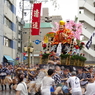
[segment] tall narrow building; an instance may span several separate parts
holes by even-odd
[[[16,58],[16,0],[0,0],[0,64],[1,62],[5,63],[9,63],[7,62],[11,63],[15,60],[12,60]]]
[[[83,33],[82,33],[84,37],[83,40],[86,44],[87,42],[91,36],[92,34],[95,30],[95,0],[78,0],[79,10],[79,15],[78,16],[79,22],[82,22],[83,24]],[[92,40],[92,44],[90,48],[89,49],[85,48],[83,50],[83,54],[84,52],[86,59],[87,57],[87,61],[91,63],[95,63],[95,35]]]

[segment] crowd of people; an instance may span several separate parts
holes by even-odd
[[[0,76],[1,90],[3,91],[7,89],[12,90],[14,90],[16,93],[16,95],[94,95],[95,93],[94,86],[95,88],[95,71],[94,67],[90,66],[86,67],[79,67],[65,66],[58,64],[53,64],[49,63],[47,64],[36,64],[35,66],[31,66],[30,69],[26,63],[26,65],[24,64],[14,66],[6,64],[5,66],[1,65],[0,66]]]

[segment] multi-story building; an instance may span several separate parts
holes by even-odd
[[[47,8],[43,8],[43,10],[41,18],[41,22],[48,22],[46,23],[51,22],[54,26],[54,22],[58,22],[58,24],[61,19],[62,21],[62,17],[59,15],[57,15],[49,16],[49,9]]]
[[[17,33],[17,38],[16,36],[17,40],[16,38],[17,43],[17,47],[16,58],[18,61],[18,62],[22,62],[22,28],[24,24],[22,23],[22,19],[17,16],[16,17],[16,25],[17,23],[16,27]]]
[[[84,36],[83,40],[86,44],[92,34],[95,30],[95,0],[79,0],[78,4],[79,6],[79,15],[78,16],[79,22],[82,22],[83,24],[83,31],[82,35]],[[90,48],[89,49],[89,50],[86,48],[83,49],[83,54],[84,52],[86,59],[87,57],[87,61],[91,63],[95,63],[95,35],[92,40],[92,44]]]
[[[16,0],[0,0],[0,62],[13,62],[16,57]]]

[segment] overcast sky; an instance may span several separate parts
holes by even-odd
[[[49,4],[49,11],[50,15],[61,15],[64,21],[68,19],[74,20],[76,14],[77,16],[78,12],[78,0],[58,0],[59,8],[60,9],[56,9],[54,12],[54,8],[51,3],[47,3],[42,5],[44,7],[48,7]],[[51,6],[51,7],[50,8],[50,6]]]
[[[64,21],[68,20],[66,19],[74,20],[76,14],[77,16],[78,12],[78,0],[58,0],[59,8],[55,10],[54,9],[54,8],[50,2],[46,3],[44,3],[42,4],[42,8],[46,7],[44,8],[48,7],[49,8],[49,12],[50,16],[53,15],[61,15]],[[19,2],[23,1],[21,0],[16,0],[17,2],[17,15],[21,17],[21,11],[19,6]],[[24,20],[29,20],[30,13],[29,15],[29,12],[31,11],[27,11],[27,13],[28,15],[24,17],[26,19]],[[29,3],[25,3],[25,8],[29,8]]]

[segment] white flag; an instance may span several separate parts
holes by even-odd
[[[91,36],[89,40],[87,41],[86,45],[85,45],[88,50],[91,46],[92,44],[92,39],[95,35],[95,31],[94,31]]]
[[[62,48],[61,43],[59,43],[57,49],[56,53],[57,53],[60,57],[61,53]]]

